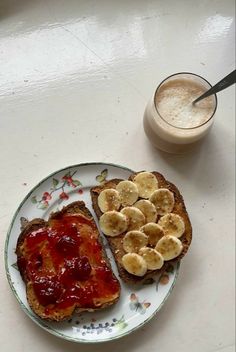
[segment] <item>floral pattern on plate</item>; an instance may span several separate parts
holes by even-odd
[[[53,195],[56,191],[59,197],[59,203],[70,198],[70,196],[68,192],[71,188],[76,188],[82,186],[82,184],[79,179],[77,179],[74,177],[77,172],[77,170],[72,173],[70,171],[68,172],[59,179],[54,177],[53,179],[52,177],[52,184],[49,191],[44,191],[42,196],[39,198],[35,194],[31,199],[32,203],[37,204],[37,208],[44,210],[45,209],[49,206],[49,204],[52,199]],[[81,189],[78,190],[79,194],[83,193]]]
[[[103,333],[111,333],[115,331],[120,331],[124,329],[128,326],[128,324],[125,320],[124,315],[122,315],[119,319],[115,318],[112,318],[111,322],[107,321],[103,323],[97,323],[95,319],[90,323],[88,324],[81,324],[79,320],[76,320],[75,323],[78,326],[73,326],[72,328],[74,332],[79,333],[83,336],[90,334],[99,335]]]

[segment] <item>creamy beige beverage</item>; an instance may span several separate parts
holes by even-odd
[[[153,99],[147,105],[144,116],[144,128],[147,135],[151,142],[158,148],[171,153],[182,153],[189,150],[199,142],[209,131],[213,122],[213,116],[217,105],[216,96],[211,96],[193,105],[192,102],[211,87],[203,78],[193,74],[181,73],[172,76],[165,80],[157,89]]]

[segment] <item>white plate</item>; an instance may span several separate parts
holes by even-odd
[[[25,287],[16,265],[16,257],[15,252],[16,242],[20,232],[22,218],[26,218],[30,220],[37,217],[47,219],[51,212],[60,209],[65,205],[76,200],[83,200],[96,219],[92,208],[89,191],[91,187],[97,185],[105,179],[118,178],[128,178],[133,170],[120,166],[111,164],[99,163],[87,163],[70,166],[55,172],[44,179],[36,186],[32,189],[19,206],[13,218],[7,235],[5,249],[5,263],[8,280],[12,290],[16,297],[21,307],[30,318],[42,328],[51,333],[59,337],[76,342],[102,342],[119,338],[130,333],[149,321],[162,306],[168,297],[175,284],[178,273],[179,265],[170,266],[168,272],[165,272],[161,277],[157,277],[155,282],[140,286],[135,286],[127,285],[121,282],[122,287],[120,300],[114,306],[97,312],[89,313],[76,314],[70,319],[61,323],[48,322],[41,319],[32,312],[27,302],[25,291]],[[105,246],[109,257],[111,261],[114,272],[118,276],[117,270],[109,248]]]

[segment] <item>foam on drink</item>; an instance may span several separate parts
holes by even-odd
[[[165,83],[160,87],[156,96],[156,107],[161,117],[165,119],[166,122],[176,127],[183,128],[193,128],[203,124],[210,119],[214,111],[215,105],[215,100],[214,96],[210,96],[193,105],[192,102],[206,91],[206,88],[200,84],[196,82],[185,79],[176,79]]]

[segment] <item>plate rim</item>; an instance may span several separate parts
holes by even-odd
[[[64,170],[84,166],[88,166],[99,165],[117,167],[129,171],[133,173],[135,171],[125,166],[113,163],[101,162],[86,162],[82,163],[69,165],[52,172],[42,179],[33,187],[29,191],[22,200],[16,209],[10,222],[6,236],[5,240],[4,251],[4,260],[6,277],[12,292],[14,296],[20,305],[21,308],[31,320],[44,330],[51,334],[55,336],[71,342],[78,343],[89,344],[109,342],[110,341],[116,340],[128,335],[142,327],[144,325],[154,317],[162,307],[169,297],[176,283],[179,274],[180,262],[177,262],[175,276],[167,294],[162,302],[156,310],[146,319],[136,326],[129,330],[123,333],[113,337],[106,339],[98,339],[90,340],[79,338],[75,338],[64,335],[51,327],[45,325],[42,319],[36,317],[32,313],[24,304],[21,300],[17,293],[13,284],[11,276],[9,271],[8,258],[8,249],[10,236],[14,222],[20,210],[23,205],[30,197],[35,190],[44,182],[54,175]]]

